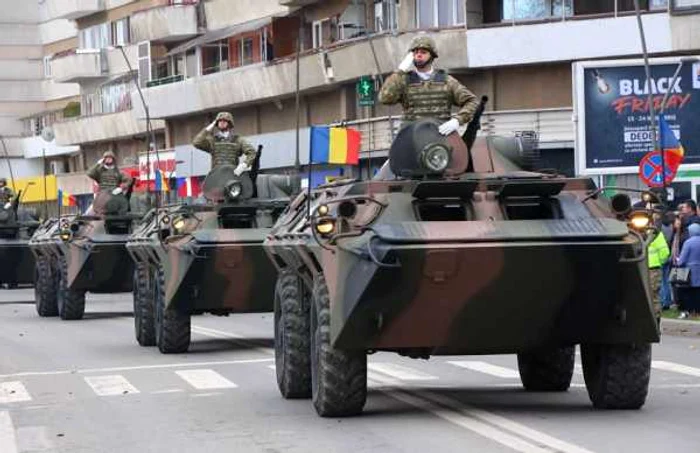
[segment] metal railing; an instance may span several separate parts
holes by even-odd
[[[105,87],[93,93],[81,95],[81,117],[103,114],[115,113],[127,111],[132,109],[131,89],[133,89],[133,84],[122,84],[114,86]]]
[[[397,116],[384,116],[338,123],[333,125],[344,125],[355,129],[359,131],[361,135],[361,144],[360,153],[366,153],[387,150],[389,149],[401,125],[401,118]]]

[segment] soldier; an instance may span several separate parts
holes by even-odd
[[[14,192],[11,188],[7,186],[7,182],[6,178],[0,178],[0,204],[5,204],[11,201],[14,196]]]
[[[254,147],[238,135],[233,133],[234,122],[231,114],[227,112],[220,112],[214,121],[200,132],[193,140],[193,146],[211,154],[212,156],[212,169],[224,165],[231,165],[236,167],[234,173],[238,176],[251,169],[256,156],[256,151]]]
[[[87,176],[98,183],[100,192],[107,191],[114,192],[117,188],[121,189],[116,193],[120,193],[126,190],[131,179],[119,170],[116,164],[115,154],[110,151],[106,151],[98,162],[88,171]]]
[[[413,39],[408,53],[395,72],[385,82],[379,94],[380,102],[390,105],[398,103],[403,104],[403,121],[413,121],[425,118],[433,118],[445,121],[439,127],[440,134],[448,135],[458,130],[459,126],[468,123],[472,118],[479,104],[477,97],[454,78],[448,75],[444,70],[434,69],[433,62],[438,56],[437,48],[433,39],[427,36],[419,36]],[[456,115],[451,115],[451,108],[454,105],[460,108]],[[411,70],[412,65],[415,69]]]

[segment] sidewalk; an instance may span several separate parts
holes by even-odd
[[[675,319],[661,318],[661,329],[662,335],[684,336],[689,337],[700,337],[700,321],[692,321]]]

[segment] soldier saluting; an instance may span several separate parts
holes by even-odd
[[[95,181],[99,186],[99,191],[102,192],[112,191],[114,193],[115,189],[120,189],[117,193],[124,192],[132,179],[121,172],[116,165],[116,157],[114,153],[110,151],[106,151],[98,162],[87,171],[87,176]]]
[[[401,103],[403,107],[403,121],[415,121],[419,119],[432,118],[444,121],[439,127],[439,132],[443,135],[448,135],[458,130],[459,126],[471,121],[479,104],[477,97],[463,85],[444,71],[433,67],[433,62],[438,56],[437,47],[433,39],[427,36],[419,36],[413,39],[408,53],[395,72],[386,80],[379,94],[379,101],[388,105]],[[454,115],[450,114],[453,105],[461,109]]]
[[[224,165],[231,165],[236,167],[234,173],[238,176],[251,169],[256,156],[256,150],[252,145],[238,135],[233,133],[234,121],[232,115],[227,112],[220,112],[214,121],[194,137],[193,144],[195,147],[211,154],[212,156],[212,169]]]

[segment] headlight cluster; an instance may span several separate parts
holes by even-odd
[[[173,229],[176,234],[180,234],[183,230],[186,225],[186,219],[183,217],[177,217],[173,220],[172,225]]]
[[[632,213],[629,219],[629,225],[634,229],[639,231],[643,231],[647,229],[651,224],[651,218],[649,213],[642,211],[638,211]]]
[[[240,197],[243,188],[241,183],[238,181],[234,181],[227,185],[226,190],[226,194],[230,200],[235,200]]]
[[[450,162],[450,150],[446,145],[439,143],[426,145],[421,152],[420,157],[421,163],[424,168],[434,173],[440,173],[446,170]]]
[[[327,237],[336,232],[338,222],[338,218],[329,215],[330,209],[328,205],[322,203],[316,210],[316,214],[319,216],[314,224],[315,231],[322,236]],[[340,219],[350,219],[354,217],[357,212],[357,206],[355,202],[346,200],[338,204],[336,211],[337,215]]]

